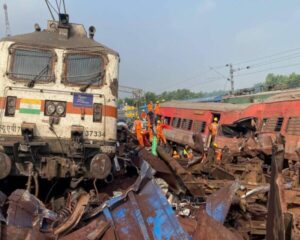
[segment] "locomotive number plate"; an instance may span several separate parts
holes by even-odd
[[[104,135],[105,134],[101,131],[94,131],[90,130],[92,131],[86,130],[85,132],[85,136],[88,137],[103,137]]]
[[[16,126],[15,124],[11,125],[0,125],[0,135],[1,133],[4,134],[17,134],[21,133],[21,128],[20,126]]]

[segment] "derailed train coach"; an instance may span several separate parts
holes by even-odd
[[[94,40],[95,28],[90,26],[88,34],[83,25],[70,23],[68,14],[60,14],[59,21],[48,21],[47,28],[43,31],[36,23],[34,32],[5,38],[0,41],[0,104],[1,108],[0,121],[0,144],[1,148],[0,157],[0,180],[10,175],[17,176],[28,176],[34,172],[40,177],[48,179],[76,177],[104,179],[108,177],[111,172],[112,162],[116,149],[116,131],[119,54]]]
[[[169,127],[165,129],[166,138],[170,141],[184,145],[188,144],[193,147],[193,141],[192,137],[194,133],[201,133],[205,144],[209,135],[209,126],[216,116],[219,120],[219,126],[216,138],[216,142],[220,148],[228,147],[233,152],[240,151],[240,148],[245,145],[245,139],[253,138],[252,147],[257,148],[266,155],[271,156],[272,152],[272,144],[279,133],[285,137],[285,159],[298,160],[300,153],[300,114],[299,110],[300,104],[300,91],[295,91],[292,93],[283,93],[273,96],[263,103],[243,104],[217,103],[210,103],[172,102],[166,102],[161,105],[161,116]]]

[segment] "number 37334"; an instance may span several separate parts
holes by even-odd
[[[101,131],[86,130],[84,134],[85,134],[86,137],[103,137],[104,135],[105,134]]]

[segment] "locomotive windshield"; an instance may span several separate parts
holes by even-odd
[[[66,80],[68,83],[75,84],[84,85],[88,84],[96,86],[100,86],[102,84],[102,80],[104,65],[102,58],[98,56],[93,55],[73,54],[69,54],[66,59],[67,65],[66,76]]]
[[[12,63],[9,74],[10,78],[17,80],[26,80],[31,81],[36,79],[39,81],[50,81],[53,77],[52,64],[53,56],[52,52],[43,50],[39,50],[35,49],[34,50],[24,49],[13,49],[12,56]]]

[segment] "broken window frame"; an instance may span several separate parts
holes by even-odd
[[[188,119],[184,119],[182,120],[181,129],[189,131],[192,129],[193,121],[194,120]]]
[[[286,128],[285,127],[286,134],[291,135],[300,135],[300,117],[298,116],[290,116],[287,121]],[[292,126],[290,125],[293,124]],[[294,122],[291,122],[292,121]]]
[[[172,118],[168,116],[164,116],[164,123],[167,125],[171,125]]]
[[[41,80],[43,79],[38,79],[35,81],[41,84],[47,84],[55,81],[55,76],[54,72],[55,68],[55,63],[57,60],[57,56],[54,50],[47,48],[39,48],[21,45],[13,45],[9,50],[10,56],[10,60],[9,69],[7,72],[9,79],[20,82],[28,82],[34,80],[44,68],[42,69],[38,72],[32,75],[33,77],[34,78],[29,78],[19,77],[21,75],[29,75],[27,74],[18,74],[14,72],[14,67],[16,59],[16,53],[17,51],[40,52],[49,53],[50,57],[49,58],[49,70],[47,71],[48,75],[44,76],[48,78]]]
[[[258,119],[257,117],[246,117],[248,118],[243,118],[233,122],[232,124],[222,124],[219,129],[221,131],[218,131],[218,135],[223,136],[227,138],[232,138],[236,137],[238,138],[242,137],[246,137],[250,130],[251,131],[257,131],[257,127],[255,126],[252,127],[255,129],[251,129],[251,126],[246,126],[250,124],[242,124],[245,123],[254,120],[257,125]],[[224,133],[225,129],[226,127],[227,129],[227,133]],[[233,131],[232,132],[230,136],[229,130]]]
[[[281,132],[284,121],[285,118],[282,116],[277,116],[275,117],[263,118],[262,122],[261,131],[262,133],[275,132]]]
[[[91,84],[89,88],[100,88],[105,84],[106,80],[106,76],[105,71],[107,67],[108,61],[108,57],[102,54],[90,52],[78,52],[73,51],[75,52],[68,52],[66,55],[65,53],[63,58],[64,60],[62,83],[65,85],[72,86],[84,86],[88,84],[88,83],[92,81],[92,78],[85,81],[80,82],[73,82],[68,80],[68,75],[67,77],[68,71],[68,64],[69,62],[68,57],[74,55],[78,55],[95,57],[100,59],[100,62],[102,62],[102,66],[100,66],[99,77],[103,77],[96,82]],[[105,74],[102,76],[100,75]],[[75,76],[78,77],[80,76]]]
[[[192,128],[193,132],[200,133],[204,133],[206,129],[207,123],[206,121],[196,120],[194,120]]]
[[[180,128],[181,127],[181,123],[182,119],[177,117],[174,117],[172,121],[172,127],[176,128]]]

